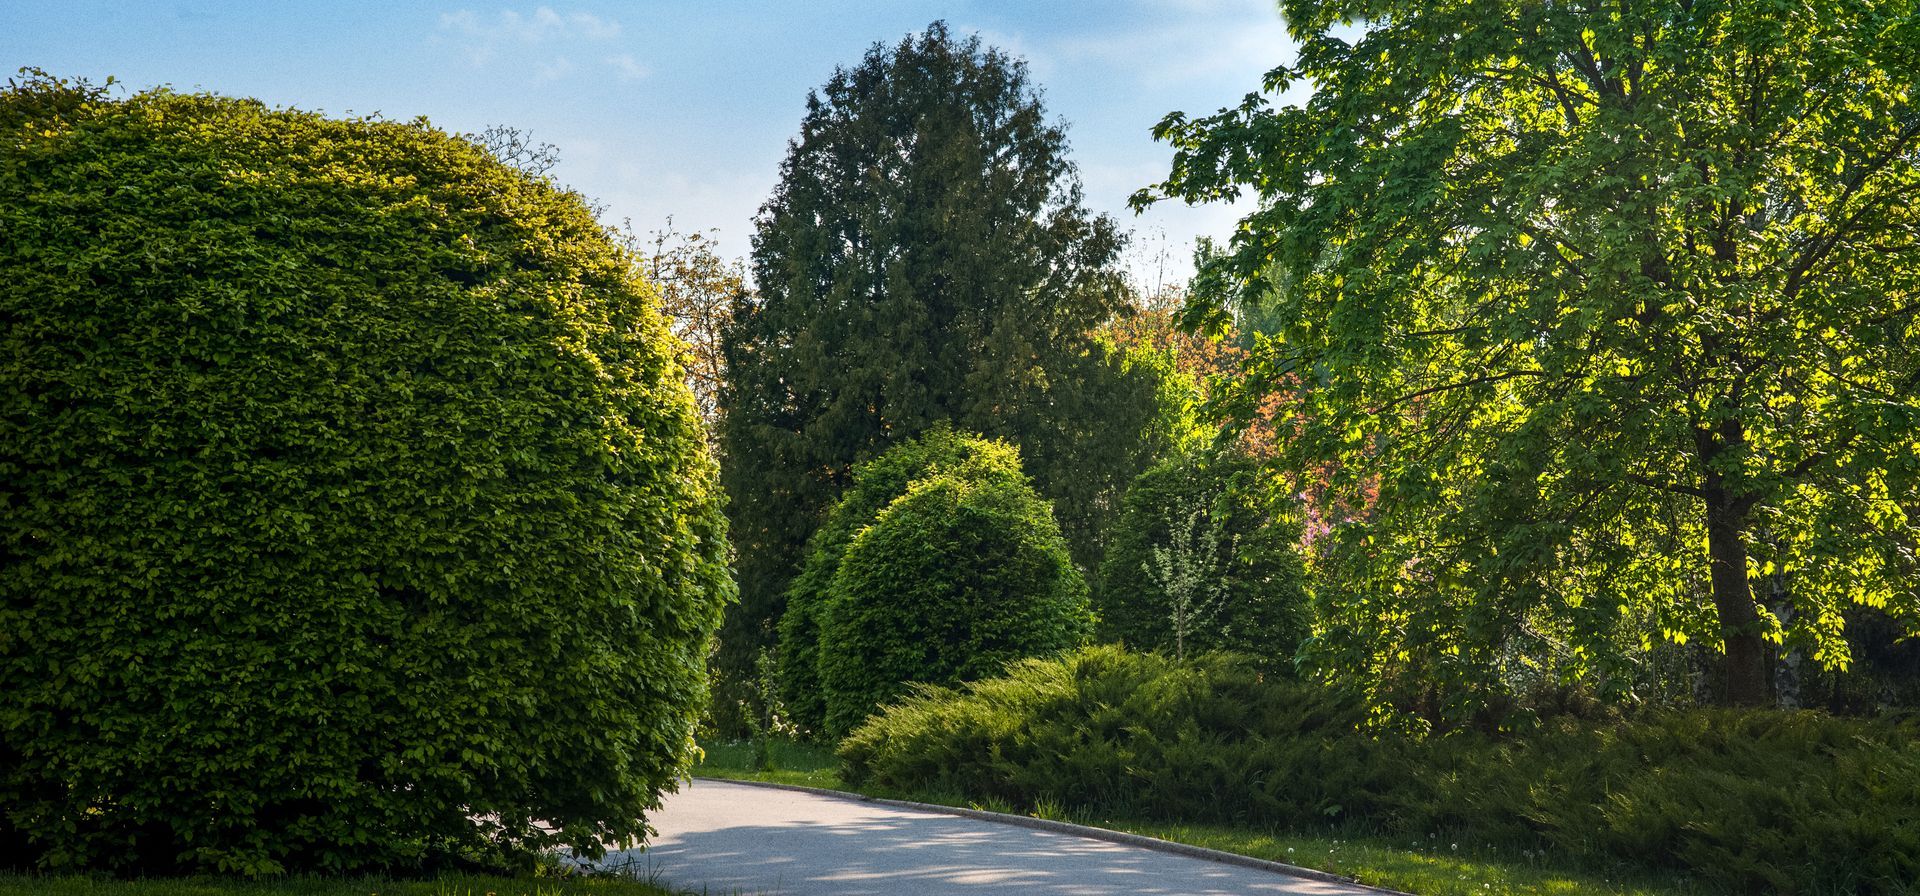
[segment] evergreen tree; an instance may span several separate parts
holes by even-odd
[[[851,483],[811,537],[804,562],[786,592],[784,610],[778,623],[782,697],[793,725],[809,735],[825,732],[826,698],[820,687],[817,652],[821,620],[841,559],[860,532],[872,525],[883,510],[906,493],[914,482],[938,475],[956,475],[969,480],[996,474],[1024,479],[1017,451],[1006,444],[959,433],[941,421],[917,437],[855,467]]]
[[[1012,661],[1057,653],[1084,644],[1094,626],[1085,581],[1075,568],[1046,501],[1039,498],[1020,469],[1017,454],[1003,445],[973,445],[971,457],[912,482],[855,535],[838,559],[824,604],[816,608],[818,686],[825,712],[825,734],[840,739],[878,708],[911,692],[913,683],[951,685],[997,675]],[[889,461],[900,450],[925,455],[929,446],[906,444],[861,467],[862,479],[912,465]]]
[[[759,215],[752,262],[759,293],[739,303],[727,334],[722,441],[743,598],[723,635],[722,666],[734,666],[770,640],[786,586],[825,510],[848,482],[851,466],[943,420],[1020,445],[1043,495],[1055,501],[1079,566],[1097,564],[1097,536],[1128,482],[1171,438],[1164,370],[1095,341],[1089,333],[1127,307],[1115,263],[1123,241],[1112,220],[1084,210],[1062,127],[1047,120],[1023,63],[937,24],[893,47],[874,46],[858,67],[840,70],[809,100],[800,135],[790,144],[780,184]]]

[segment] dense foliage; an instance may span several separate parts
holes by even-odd
[[[1309,828],[1337,822],[1364,831],[1543,848],[1603,867],[1625,865],[1678,870],[1732,892],[1905,894],[1920,876],[1920,825],[1910,810],[1920,799],[1920,729],[1914,724],[1842,720],[1814,713],[1722,710],[1654,713],[1632,720],[1559,717],[1520,737],[1493,738],[1469,731],[1427,740],[1369,733],[1367,706],[1320,687],[1262,677],[1250,664],[1218,654],[1190,664],[1101,646],[1060,659],[1019,663],[1004,677],[919,693],[869,720],[841,746],[847,781],[858,786],[966,795],[1029,807],[1042,803],[1124,817]]]
[[[915,482],[936,475],[954,476],[966,481],[1018,477],[1021,468],[1017,452],[1006,444],[957,433],[950,426],[940,422],[921,435],[855,467],[851,484],[809,542],[804,564],[788,589],[785,612],[779,622],[778,652],[781,659],[781,696],[790,720],[802,733],[817,734],[825,730],[826,700],[820,686],[818,648],[821,615],[831,596],[831,589],[842,558],[858,533],[867,527]]]
[[[737,667],[768,641],[807,541],[849,479],[852,466],[941,420],[1017,444],[1041,493],[1051,499],[1080,566],[1097,568],[1099,539],[1128,482],[1173,441],[1162,388],[1165,367],[1098,343],[1089,333],[1126,307],[1115,263],[1122,242],[1112,221],[1084,209],[1062,127],[1048,121],[1023,63],[936,25],[891,47],[875,45],[857,67],[838,70],[814,96],[782,167],[779,185],[758,216],[752,263],[759,294],[736,308],[727,335],[722,438],[742,597],[722,636],[722,663]]]
[[[958,463],[913,481],[849,542],[833,573],[828,599],[819,612],[818,678],[825,705],[825,731],[840,737],[881,705],[906,693],[910,682],[949,684],[997,674],[1011,661],[1060,651],[1084,643],[1093,625],[1085,583],[1071,561],[1047,503],[1034,494],[1008,448],[981,445]],[[882,460],[866,468],[881,476],[908,466]]]
[[[1920,480],[1920,136],[1920,17],[1912,0],[1733,3],[1705,0],[1571,4],[1283,1],[1299,58],[1268,75],[1269,89],[1311,88],[1310,100],[1274,109],[1259,98],[1199,121],[1172,115],[1158,131],[1178,148],[1171,178],[1150,194],[1198,200],[1257,190],[1261,201],[1212,272],[1270,310],[1272,331],[1245,389],[1262,395],[1303,380],[1312,388],[1283,423],[1290,469],[1333,465],[1348,492],[1378,484],[1377,512],[1327,540],[1327,667],[1357,670],[1386,698],[1403,682],[1429,683],[1458,711],[1516,677],[1582,681],[1624,697],[1636,658],[1658,640],[1707,642],[1720,656],[1717,691],[1729,703],[1767,703],[1776,649],[1836,667],[1851,661],[1841,625],[1851,604],[1885,607],[1919,630]],[[1220,302],[1200,302],[1188,317],[1201,326],[1224,319]]]
[[[643,833],[642,817],[686,767],[692,727],[705,694],[704,655],[730,587],[716,476],[656,298],[579,200],[423,123],[332,120],[249,101],[158,91],[112,101],[100,91],[32,78],[0,94],[0,678],[0,862],[149,873],[393,870],[565,844],[587,855]]]
[[[1101,636],[1138,649],[1160,649],[1183,655],[1225,648],[1260,658],[1268,669],[1290,669],[1309,624],[1304,567],[1297,552],[1300,528],[1288,518],[1288,504],[1261,476],[1257,464],[1236,450],[1188,452],[1163,461],[1137,478],[1127,493],[1124,508],[1110,534],[1095,600]]]

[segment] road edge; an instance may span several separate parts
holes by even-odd
[[[1334,873],[1136,834],[1058,821],[991,811],[883,798],[845,791],[781,783],[695,776],[690,780],[794,791],[828,797],[905,809],[959,816],[1136,847],[1316,881],[1357,887],[1388,896],[1415,896],[1404,892],[1365,884]]]

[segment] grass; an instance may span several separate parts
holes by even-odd
[[[1514,852],[1480,844],[1458,843],[1436,834],[1419,841],[1334,831],[1310,832],[1167,823],[1110,817],[1045,805],[1029,815],[1132,833],[1335,873],[1369,884],[1426,896],[1706,896],[1713,893],[1682,880],[1654,877],[1644,873],[1572,867],[1543,852]],[[836,790],[849,790],[838,774],[838,761],[829,747],[775,740],[770,744],[771,768],[751,771],[752,744],[737,742],[706,746],[706,758],[693,772],[702,777],[793,784]],[[867,790],[868,795],[1003,812],[1015,811],[1011,806],[973,800],[959,794],[907,794]]]
[[[755,749],[749,741],[736,741],[702,746],[705,753],[704,760],[694,768],[693,775],[706,777],[797,785],[826,789],[845,789],[838,773],[839,761],[830,748],[781,739],[769,742],[770,766],[754,771],[752,761]]]
[[[1286,831],[1260,831],[1219,826],[1137,823],[1122,823],[1118,829],[1174,841],[1341,874],[1369,884],[1427,896],[1449,896],[1603,894],[1614,896],[1704,896],[1707,892],[1678,879],[1665,880],[1638,873],[1602,873],[1559,866],[1545,853],[1517,855],[1489,846],[1443,842],[1437,837],[1423,842],[1390,840],[1376,836],[1344,836]]]
[[[33,876],[0,874],[0,896],[215,896],[672,896],[674,892],[645,881],[609,876],[588,876],[561,878],[510,878],[483,876],[456,876],[414,881],[296,877],[277,880],[249,881],[208,878],[121,880],[75,876]]]

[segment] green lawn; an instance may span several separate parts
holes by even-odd
[[[611,877],[511,878],[476,876],[454,876],[432,880],[408,881],[361,879],[290,878],[282,880],[246,881],[200,878],[121,881],[83,877],[55,877],[0,875],[0,896],[673,896],[673,892],[643,881]]]
[[[1426,896],[1569,896],[1573,894],[1604,896],[1707,896],[1714,893],[1679,880],[1651,878],[1643,873],[1570,868],[1547,853],[1515,853],[1478,844],[1453,842],[1437,835],[1416,842],[1373,836],[1176,824],[1099,817],[1045,806],[1035,816],[1139,834],[1336,873],[1370,884]],[[749,771],[753,748],[741,742],[705,746],[706,760],[693,771],[696,776],[802,785],[835,790],[849,790],[838,776],[838,761],[829,748],[779,741],[771,744],[772,767],[758,771]],[[874,792],[870,795],[1006,812],[1012,807],[972,801],[961,795]]]
[[[1124,822],[1099,825],[1169,840],[1332,872],[1370,884],[1427,896],[1469,896],[1473,894],[1510,894],[1514,896],[1597,894],[1622,896],[1703,896],[1710,892],[1676,880],[1650,879],[1643,874],[1607,873],[1556,867],[1549,854],[1517,855],[1489,847],[1438,841],[1414,842],[1391,841],[1377,836],[1353,837],[1278,831],[1267,832],[1218,826]]]

